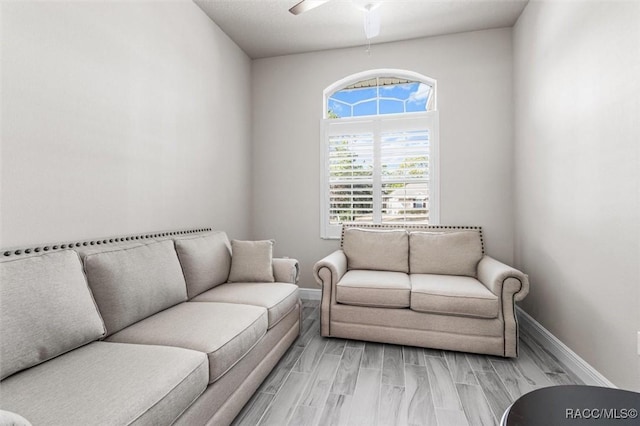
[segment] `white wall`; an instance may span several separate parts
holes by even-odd
[[[252,64],[253,133],[253,235],[257,238],[276,238],[275,254],[294,256],[301,260],[302,268],[301,287],[315,287],[311,271],[314,263],[338,247],[339,242],[320,239],[319,196],[320,186],[320,122],[323,110],[322,99],[323,89],[335,81],[354,73],[370,69],[395,68],[418,72],[437,80],[440,129],[441,223],[455,225],[481,225],[485,229],[488,252],[507,263],[513,261],[512,143],[513,127],[511,79],[512,74],[511,29],[498,29],[371,46],[371,56],[367,55],[364,47],[286,56],[256,60]]]
[[[191,1],[153,2],[1,2],[2,15],[1,192],[0,243],[1,247],[171,229],[210,226],[228,231],[231,236],[248,237],[250,224],[250,59]]]
[[[640,2],[530,2],[514,29],[514,72],[516,149],[516,265],[530,274],[531,292],[523,303],[525,310],[572,349],[618,386],[640,390],[636,331],[640,329],[640,157]]]

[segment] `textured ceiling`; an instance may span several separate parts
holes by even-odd
[[[513,26],[528,0],[369,0],[331,0],[323,5],[297,16],[287,11],[300,0],[194,0],[211,19],[252,58],[259,58],[321,50],[366,45],[367,41],[364,34],[362,6],[369,3],[380,3],[381,27],[380,35],[372,40],[372,44],[462,32]]]

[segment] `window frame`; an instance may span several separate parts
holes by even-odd
[[[385,126],[383,122],[405,118],[418,120],[423,119],[429,125],[425,128],[430,130],[429,143],[429,173],[428,177],[429,197],[429,225],[440,225],[439,121],[439,115],[437,105],[437,84],[436,80],[416,72],[397,69],[374,69],[350,75],[333,83],[324,89],[323,94],[322,117],[320,129],[321,136],[320,151],[321,166],[320,191],[320,203],[321,239],[340,239],[341,225],[330,225],[329,220],[330,197],[329,190],[329,154],[327,145],[332,123],[342,123],[346,126],[353,126],[358,129],[357,123],[362,122],[371,123],[368,131],[374,134],[374,151],[379,152],[380,142],[380,136]],[[337,118],[331,119],[328,115],[329,98],[336,92],[356,83],[374,78],[384,78],[395,77],[415,81],[429,85],[432,90],[432,99],[426,103],[432,107],[428,111],[420,112],[408,112],[389,114]],[[374,207],[372,223],[382,223],[380,216],[382,209],[382,193],[376,201],[376,186],[381,184],[381,175],[374,170],[373,178],[373,203]],[[375,159],[374,153],[374,162],[379,163],[379,159]],[[376,214],[380,220],[376,221]]]

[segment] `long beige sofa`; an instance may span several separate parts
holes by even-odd
[[[231,422],[299,334],[301,306],[297,288],[298,263],[291,259],[271,259],[271,242],[261,242],[259,259],[238,260],[242,249],[243,256],[251,256],[253,246],[228,241],[226,233],[183,231],[159,234],[5,251],[0,267],[0,411],[0,418],[6,421],[17,414],[35,425],[225,425]],[[264,282],[257,282],[250,276],[257,272],[268,275]],[[248,277],[252,282],[227,282],[230,277]]]
[[[529,284],[527,275],[484,254],[483,230],[479,227],[431,226],[425,225],[373,225],[356,224],[343,226],[341,248],[315,264],[314,271],[315,279],[322,288],[321,313],[321,335],[327,336],[495,355],[506,357],[518,357],[518,325],[515,313],[515,302],[523,299],[528,294]]]

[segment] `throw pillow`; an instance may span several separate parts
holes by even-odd
[[[253,241],[247,241],[231,240],[232,251],[231,268],[229,276],[229,282],[275,282],[272,263],[273,257],[273,240]]]

